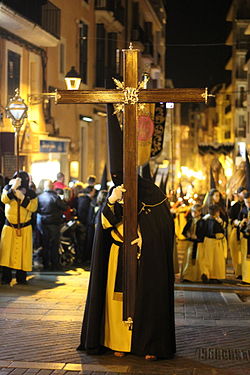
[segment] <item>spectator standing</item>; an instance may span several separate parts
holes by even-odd
[[[87,180],[87,184],[88,186],[92,186],[94,187],[96,183],[96,177],[95,175],[92,175],[88,176]]]
[[[60,269],[59,258],[60,232],[60,228],[62,223],[62,213],[67,209],[67,205],[65,201],[63,201],[53,189],[53,184],[51,180],[44,181],[44,192],[38,196],[37,228],[41,235],[43,251],[43,261],[44,269],[52,270],[56,270]]]
[[[37,200],[35,192],[29,188],[29,177],[27,173],[21,170],[19,173],[15,173],[12,180],[4,187],[2,194],[1,199],[5,206],[6,221],[2,231],[0,246],[0,265],[3,266],[2,284],[10,284],[12,277],[12,269],[16,269],[16,281],[20,284],[26,284],[27,271],[32,271],[32,225],[31,216],[37,209]],[[18,229],[18,220],[17,216],[18,199],[20,203],[20,229]]]
[[[77,203],[77,215],[79,220],[84,226],[86,230],[86,237],[84,249],[84,254],[82,254],[82,260],[85,264],[86,262],[90,263],[92,251],[92,247],[94,234],[95,222],[95,202],[94,198],[96,194],[96,191],[93,186],[88,186],[84,191],[84,195],[79,195]]]
[[[54,182],[53,187],[54,190],[59,189],[63,189],[67,187],[64,182],[65,182],[65,175],[61,172],[60,171],[57,175],[57,180]]]

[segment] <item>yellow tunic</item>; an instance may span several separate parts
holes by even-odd
[[[230,253],[232,258],[232,262],[235,274],[235,277],[237,277],[242,274],[241,265],[241,240],[238,241],[237,238],[237,228],[235,227],[233,227],[229,237],[229,245]]]
[[[122,321],[123,301],[123,294],[115,292],[115,285],[116,275],[118,260],[119,248],[116,244],[112,244],[110,252],[108,268],[107,286],[106,291],[105,314],[105,332],[104,341],[103,345],[115,351],[127,352],[131,352],[131,343],[132,331],[128,329],[128,326]],[[102,224],[105,229],[110,228],[111,226],[107,219],[102,214]],[[123,229],[122,224],[118,224],[117,228],[120,234],[123,235]],[[113,230],[111,234],[116,241],[121,241]]]
[[[201,273],[199,263],[199,258],[200,248],[202,245],[202,243],[198,243],[197,248],[197,252],[196,259],[192,259],[193,244],[191,241],[184,255],[181,272],[181,279],[185,279],[191,281],[200,281],[201,279]]]
[[[186,214],[189,209],[188,207],[179,207],[176,212],[176,216],[174,220],[175,226],[175,233],[178,240],[185,240],[186,238],[182,233],[185,226],[187,222]]]
[[[250,283],[250,258],[247,258],[247,240],[246,238],[242,238],[241,240],[242,258],[242,281],[249,283]],[[242,237],[242,234],[241,235]]]
[[[225,279],[226,275],[226,267],[225,260],[227,256],[227,243],[225,237],[219,233],[221,237],[220,239],[212,238],[205,237],[203,244],[199,248],[198,255],[198,261],[201,274],[205,274],[209,279]]]
[[[30,225],[21,229],[21,236],[17,236],[16,229],[10,226],[4,225],[1,236],[0,247],[0,265],[2,266],[9,267],[15,269],[19,269],[25,271],[32,271],[32,226]],[[2,201],[5,205],[5,214],[8,221],[13,224],[17,224],[17,202],[15,199],[11,199],[7,196],[8,191],[4,189],[1,198]],[[31,214],[37,210],[37,198],[33,198],[26,207],[20,207],[20,222],[23,223],[27,222],[31,220]]]

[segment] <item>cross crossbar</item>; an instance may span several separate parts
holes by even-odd
[[[110,103],[124,103],[124,94],[123,90],[117,89],[111,90],[105,89],[100,90],[57,90],[57,104],[87,104]],[[205,91],[204,89],[196,88],[174,88],[170,89],[149,89],[151,90],[143,89],[139,90],[138,95],[138,102],[141,103],[173,102],[200,102],[204,101]]]

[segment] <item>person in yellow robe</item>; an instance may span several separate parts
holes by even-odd
[[[199,204],[195,204],[191,209],[191,217],[188,221],[184,228],[183,233],[184,237],[189,241],[189,245],[184,255],[181,272],[181,280],[184,281],[192,281],[190,282],[200,281],[200,272],[199,263],[198,259],[199,249],[203,241],[203,232],[204,220],[202,220],[202,206]]]
[[[230,219],[232,228],[231,232],[229,236],[229,247],[232,260],[233,267],[234,269],[235,277],[242,280],[242,267],[241,263],[242,253],[241,255],[242,250],[241,247],[242,243],[241,239],[242,237],[240,234],[241,222],[238,217],[244,218],[244,215],[242,215],[242,212],[246,211],[246,206],[244,200],[245,193],[247,193],[247,189],[244,187],[239,187],[237,191],[237,196],[238,200],[230,207],[229,214]],[[245,216],[248,214],[245,212]]]
[[[2,202],[5,204],[5,211],[6,221],[2,231],[0,245],[0,265],[3,267],[1,283],[4,284],[10,284],[12,280],[12,269],[16,269],[16,281],[20,284],[26,284],[27,271],[32,271],[32,227],[31,216],[37,209],[37,200],[35,192],[29,188],[29,175],[25,172],[22,171],[15,174],[13,179],[3,190],[1,197]],[[18,200],[20,205],[20,224],[18,229]]]
[[[210,283],[221,282],[226,276],[226,265],[225,260],[227,256],[227,242],[225,236],[225,230],[224,223],[220,216],[220,207],[217,205],[210,205],[209,208],[209,214],[202,219],[205,221],[204,228],[204,240],[203,244],[199,250],[199,265],[201,274],[201,278],[203,282],[212,282]]]
[[[250,283],[250,193],[248,190],[244,195],[244,200],[245,206],[242,210],[239,216],[241,235],[241,262],[242,278],[242,282],[245,283]]]

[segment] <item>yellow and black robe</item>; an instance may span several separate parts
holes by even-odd
[[[1,235],[0,250],[0,265],[6,267],[12,268],[17,270],[30,271],[32,270],[32,252],[33,248],[32,243],[32,233],[31,216],[37,209],[38,202],[35,194],[32,190],[28,190],[23,201],[20,206],[20,211],[21,235],[17,236],[17,200],[11,189],[11,187],[7,185],[4,189],[2,193],[1,199],[5,206],[6,223],[3,228]]]
[[[189,245],[184,255],[181,271],[181,279],[191,281],[193,282],[201,280],[201,274],[199,264],[199,255],[201,246],[204,239],[204,231],[203,229],[204,225],[204,221],[201,217],[197,219],[193,218],[187,221],[187,223],[183,230],[183,234],[188,241],[189,241]],[[196,235],[196,239],[193,239],[192,235]]]
[[[120,246],[119,240],[114,234],[114,228],[121,230],[122,208],[117,202],[112,209],[107,203],[102,210],[102,222],[107,229],[104,229],[100,222],[95,235],[92,259],[90,280],[80,343],[78,350],[85,350],[89,353],[100,353],[107,346],[113,350],[128,351],[137,355],[155,355],[160,358],[173,358],[176,349],[175,342],[174,307],[174,285],[173,252],[174,227],[172,217],[165,200],[165,196],[156,185],[149,181],[139,178],[138,183],[138,224],[141,232],[142,240],[141,256],[138,266],[136,302],[132,334],[128,334],[120,344],[110,328],[115,326],[119,330],[123,325],[121,313],[121,301],[122,293],[116,291],[115,284],[118,256],[117,251]]]
[[[205,220],[204,229],[204,241],[201,246],[199,250],[199,264],[201,275],[205,274],[208,279],[216,279],[221,280],[225,279],[226,275],[226,262],[225,262],[227,255],[227,242],[225,237],[223,225],[219,223],[216,219],[210,216]]]
[[[230,209],[229,214],[232,229],[230,234],[228,243],[235,275],[236,278],[242,275],[242,250],[241,252],[242,243],[241,239],[242,237],[240,234],[240,226],[235,224],[236,219],[237,221],[242,220],[243,217],[242,214],[246,209],[245,203],[239,201],[234,204]]]

